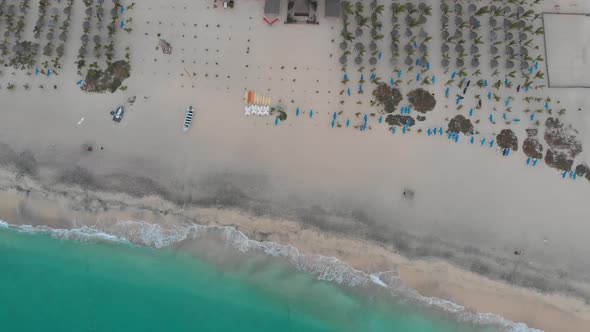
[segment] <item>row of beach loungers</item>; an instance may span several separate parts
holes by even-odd
[[[244,111],[245,116],[269,116],[271,109],[271,98],[263,96],[253,91],[247,91],[244,96],[244,101],[246,105]]]
[[[245,107],[245,116],[269,116],[270,114],[270,106],[266,105],[267,106],[255,105],[248,105],[246,106]]]

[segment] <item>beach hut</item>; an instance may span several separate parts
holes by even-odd
[[[163,53],[166,54],[171,54],[172,50],[172,48],[170,44],[166,41],[164,39],[160,39],[159,41],[159,45],[162,50]]]

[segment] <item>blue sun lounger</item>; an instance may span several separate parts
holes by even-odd
[[[312,118],[314,113],[313,110],[314,109],[310,110],[310,114],[309,112],[310,115],[310,118]]]
[[[300,112],[300,110],[298,107],[296,110],[296,116],[299,116]]]
[[[275,125],[276,127],[279,123],[279,119],[277,116],[275,119]]]
[[[492,139],[489,143],[489,147],[492,148],[494,146],[494,142],[496,142]]]
[[[533,168],[535,165],[536,167],[536,165],[538,161],[539,160],[535,158],[532,163]]]
[[[531,157],[528,157],[526,160],[526,165],[530,165],[531,161]]]
[[[493,116],[494,115],[490,114],[489,119],[489,120],[492,124],[493,120]]]
[[[441,126],[439,129],[439,135],[442,135],[443,133],[443,129]]]
[[[381,124],[383,120],[383,116],[381,115],[378,120],[379,123]]]
[[[433,85],[436,81],[436,78],[434,74],[431,79]]]
[[[472,137],[474,136],[470,137],[470,144],[474,144],[474,137]]]
[[[473,116],[473,108],[471,108],[469,112],[469,115],[470,117]]]
[[[451,79],[454,79],[456,75],[456,72],[454,71],[451,76]]]
[[[431,136],[432,132],[430,128],[428,128],[427,131],[427,135],[430,136]]]
[[[346,127],[349,127],[350,125],[350,119],[347,119],[346,123]]]
[[[485,143],[486,142],[486,138],[482,138],[480,142],[480,144],[482,147]]]
[[[334,128],[335,124],[335,120],[332,120],[331,123],[331,127]]]
[[[562,178],[565,178],[568,172],[567,171],[563,171],[562,174]]]

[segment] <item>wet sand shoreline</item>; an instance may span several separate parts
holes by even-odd
[[[195,222],[207,225],[232,226],[252,239],[293,245],[302,252],[336,257],[356,268],[371,273],[382,271],[398,271],[401,281],[423,295],[449,300],[469,307],[480,312],[493,312],[513,321],[524,322],[530,326],[549,331],[567,330],[572,331],[583,331],[590,318],[590,307],[582,299],[557,293],[544,294],[534,290],[510,285],[504,282],[491,280],[435,258],[426,257],[410,259],[396,253],[396,248],[369,240],[348,236],[344,232],[324,231],[316,227],[292,220],[278,219],[262,215],[255,216],[233,208],[224,208],[189,206],[182,207],[153,196],[139,198],[122,194],[89,191],[78,188],[59,185],[59,190],[48,190],[20,176],[7,181],[8,172],[3,171],[0,216],[11,223],[45,225],[55,228],[77,228],[86,226],[115,224],[123,220],[139,220],[167,227]],[[583,289],[588,289],[588,285],[578,284]]]

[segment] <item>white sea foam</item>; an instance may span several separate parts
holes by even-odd
[[[369,274],[356,269],[334,257],[300,253],[297,248],[268,241],[257,241],[250,239],[242,232],[232,227],[226,226],[206,226],[197,224],[177,225],[166,228],[159,225],[140,221],[122,221],[107,227],[99,225],[92,227],[85,226],[77,229],[55,229],[45,226],[13,226],[0,219],[0,227],[8,227],[27,232],[48,234],[53,237],[63,239],[94,242],[101,241],[112,241],[161,248],[167,247],[186,240],[194,240],[209,234],[215,234],[222,235],[226,245],[241,252],[262,252],[270,256],[284,258],[292,264],[299,270],[312,274],[318,279],[336,283],[345,286],[365,286],[372,284],[389,289],[392,294],[413,300],[422,305],[438,308],[455,316],[460,321],[500,328],[504,331],[515,332],[541,332],[541,330],[530,328],[525,323],[516,323],[492,313],[480,313],[473,311],[466,307],[443,299],[422,296],[418,292],[402,284],[396,271],[391,271]]]

